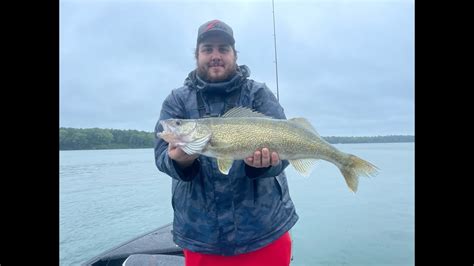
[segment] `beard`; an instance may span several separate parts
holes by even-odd
[[[229,80],[233,77],[236,72],[237,68],[237,65],[235,61],[230,65],[225,65],[223,69],[219,67],[219,69],[215,69],[212,67],[212,63],[206,63],[198,65],[197,69],[197,73],[200,78],[207,82],[213,83],[218,82],[223,82]]]

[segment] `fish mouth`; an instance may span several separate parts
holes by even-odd
[[[175,127],[169,123],[167,123],[167,120],[162,120],[158,123],[163,127],[163,131],[159,132],[157,135],[161,138],[174,143],[178,142],[182,142],[186,143],[192,141],[192,134],[195,130],[198,124],[194,123],[193,127],[189,132],[176,134],[176,127]]]
[[[163,132],[162,130],[163,134],[165,132],[169,132],[170,130],[170,128],[167,123],[166,124],[164,120],[160,120],[162,121],[159,121],[159,123],[163,128]]]
[[[169,143],[169,145],[174,146],[172,147],[177,146],[177,142],[179,142],[179,141],[173,132],[168,124],[164,121],[165,120],[159,122],[162,127],[163,127],[163,131],[157,133],[157,137],[158,137]]]
[[[170,127],[164,120],[160,121],[159,120],[159,124],[163,127],[163,130],[162,131],[157,133],[157,136],[169,142],[173,140],[174,140],[174,135],[171,128]]]

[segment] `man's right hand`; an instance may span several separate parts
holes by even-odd
[[[199,154],[195,154],[189,155],[185,153],[182,149],[176,146],[174,146],[170,144],[168,147],[168,153],[169,157],[175,161],[181,168],[186,168],[192,165],[195,159],[199,158]]]

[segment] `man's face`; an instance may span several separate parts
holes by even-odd
[[[208,82],[219,82],[228,80],[236,71],[236,55],[231,45],[226,42],[220,36],[210,36],[200,43],[198,47],[197,60],[197,67],[198,75],[204,80]]]

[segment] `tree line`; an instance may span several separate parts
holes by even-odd
[[[60,150],[74,150],[97,149],[117,149],[140,148],[149,148],[154,146],[154,138],[153,133],[149,132],[134,130],[103,129],[99,128],[88,128],[84,129],[80,128],[68,128],[60,127]]]
[[[150,132],[134,130],[105,129],[97,128],[88,128],[84,129],[80,128],[70,128],[60,127],[60,150],[76,150],[99,149],[122,149],[145,148],[152,148],[154,145],[154,133]],[[322,137],[331,144],[356,143],[383,143],[406,142],[414,142],[414,135],[389,135],[387,136],[348,137],[332,136]]]
[[[323,137],[326,141],[333,144],[356,143],[389,143],[410,142],[414,142],[415,140],[413,135],[388,135],[386,136],[371,136],[351,137],[329,136]]]

